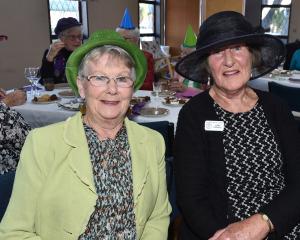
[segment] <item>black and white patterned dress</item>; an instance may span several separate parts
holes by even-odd
[[[258,103],[255,107],[248,112],[240,113],[234,113],[228,112],[221,108],[218,104],[214,103],[215,112],[221,120],[224,121],[225,127],[223,134],[223,138],[226,166],[226,175],[228,183],[227,192],[229,197],[228,202],[228,218],[233,221],[241,220],[259,212],[261,207],[267,204],[285,188],[285,181],[282,167],[283,165],[281,152],[263,110],[262,105]],[[284,239],[300,239],[300,225],[298,224],[291,233],[285,236]]]
[[[10,109],[7,105],[0,101],[0,174],[3,174],[9,171],[16,169],[19,158],[20,153],[26,137],[29,132],[31,128],[30,127],[19,113],[14,110]]]
[[[84,127],[88,143],[93,170],[96,189],[98,196],[95,209],[90,218],[85,232],[79,236],[78,240],[92,240],[96,239],[107,240],[113,240],[118,239],[131,240],[136,239],[136,232],[134,208],[132,177],[132,170],[130,152],[126,129],[124,125],[118,133],[115,139],[108,139],[100,141],[97,136],[97,133],[91,128],[84,123]]]

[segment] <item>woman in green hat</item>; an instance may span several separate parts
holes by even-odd
[[[79,113],[63,122],[39,129],[33,130],[27,139],[23,150],[10,203],[0,226],[0,239],[41,239],[45,240],[62,239],[166,239],[169,222],[170,206],[167,193],[164,160],[165,145],[162,136],[156,132],[127,119],[126,115],[133,92],[143,84],[146,71],[146,60],[138,47],[123,39],[116,31],[104,30],[94,33],[86,43],[74,51],[68,60],[66,73],[69,83],[86,101],[86,114]]]

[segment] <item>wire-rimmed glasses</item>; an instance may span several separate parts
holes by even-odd
[[[132,87],[134,82],[132,78],[127,76],[110,77],[103,75],[92,75],[88,76],[82,76],[87,79],[91,84],[92,85],[96,87],[102,87],[107,86],[110,81],[113,80],[117,86],[118,87],[123,88],[127,88]]]

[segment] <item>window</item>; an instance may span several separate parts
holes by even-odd
[[[159,0],[139,0],[139,26],[141,41],[154,41],[155,39],[160,37],[160,4]]]
[[[287,43],[288,39],[289,31],[289,27],[291,8],[291,1],[293,0],[262,0],[261,23],[261,27],[262,27],[267,30],[266,33],[278,36],[280,38],[281,38],[284,43]]]
[[[51,41],[58,38],[57,37],[54,32],[55,27],[59,19],[65,17],[72,17],[76,18],[79,22],[82,22],[81,9],[81,2],[72,0],[48,0],[50,24],[50,31]]]

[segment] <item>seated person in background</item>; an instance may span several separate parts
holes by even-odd
[[[27,135],[31,128],[30,127],[19,113],[14,110],[10,109],[4,102],[0,101],[0,126],[1,124],[0,133],[0,174],[3,174],[9,171],[15,170],[18,162],[20,153],[24,142]]]
[[[71,53],[82,44],[83,37],[81,24],[74,18],[69,17],[67,18],[62,18],[58,21],[54,31],[57,36],[59,40],[54,42],[50,46],[50,48],[45,51],[43,56],[42,63],[40,71],[41,79],[40,83],[43,84],[43,80],[47,78],[53,78],[54,84],[61,83],[66,83],[65,68],[66,63]]]
[[[8,93],[7,93],[2,89],[0,89],[0,100],[8,106],[10,107],[15,106],[21,105],[25,103],[26,101],[26,92],[22,90],[16,90],[12,92]]]
[[[174,73],[174,77],[170,82],[169,89],[180,93],[184,95],[185,94],[192,96],[197,94],[201,92],[201,90],[202,86],[205,90],[205,84],[203,84],[193,81],[191,81],[187,79],[180,75],[175,71]],[[180,57],[182,58],[191,53],[195,51],[197,39],[197,37],[193,30],[191,25],[188,25],[188,27],[186,31],[185,38],[183,43],[181,46],[181,53]]]
[[[71,55],[68,61],[66,71],[69,84],[86,101],[86,114],[79,112],[65,121],[31,131],[25,142],[16,174],[13,190],[9,205],[0,225],[0,240],[27,239],[59,240],[68,239],[84,240],[89,239],[108,239],[163,240],[167,239],[170,208],[166,186],[165,163],[165,144],[161,135],[157,132],[129,120],[126,116],[134,91],[142,85],[146,74],[146,60],[141,50],[135,45],[127,41],[113,30],[96,31],[86,42]]]
[[[126,7],[122,21],[120,25],[116,30],[119,34],[127,40],[132,42],[137,45],[139,45],[139,40],[140,36],[139,29],[134,26],[131,16],[127,8]],[[146,77],[144,81],[144,83],[140,89],[141,90],[152,90],[153,88],[152,83],[153,85],[154,77],[154,61],[153,56],[152,54],[148,52],[143,50],[143,52],[147,60],[148,69]]]
[[[292,57],[290,65],[290,70],[300,70],[300,49],[299,49],[295,51]]]
[[[19,113],[11,109],[9,107],[23,104],[26,100],[26,93],[21,90],[17,90],[13,92],[7,94],[3,89],[0,89],[0,174],[15,170],[19,159],[20,152],[26,137],[30,129],[30,127]],[[0,41],[7,40],[7,36],[0,35]]]
[[[23,104],[26,100],[26,95],[24,91],[18,90],[8,94],[7,95],[2,89],[0,92],[1,99],[0,104],[0,161],[0,174],[3,174],[9,171],[15,170],[19,159],[19,155],[24,142],[27,135],[30,129],[30,127],[19,113],[14,110],[10,109],[10,106],[14,106]]]

